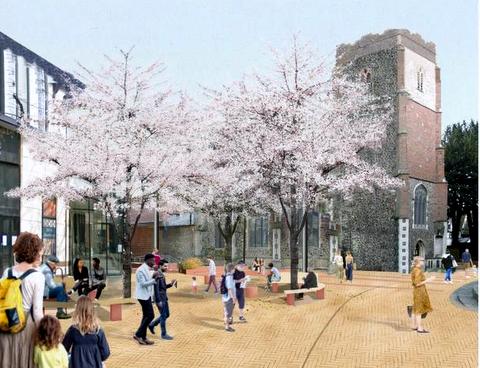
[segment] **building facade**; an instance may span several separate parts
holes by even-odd
[[[390,174],[402,180],[405,185],[395,193],[379,192],[357,196],[351,205],[340,202],[338,209],[341,213],[344,230],[343,244],[351,248],[357,256],[357,265],[363,269],[397,271],[408,274],[411,260],[416,254],[432,260],[442,254],[446,247],[447,235],[447,185],[444,175],[444,149],[441,145],[441,86],[440,69],[436,63],[436,49],[433,43],[424,41],[418,34],[413,34],[406,30],[389,30],[381,34],[367,35],[351,45],[340,45],[337,49],[337,65],[361,76],[370,86],[372,92],[379,96],[388,96],[395,110],[387,128],[387,137],[380,151],[366,153],[372,161],[379,163]]]
[[[23,231],[33,232],[41,236],[46,246],[45,254],[56,254],[66,265],[68,258],[68,226],[69,216],[67,204],[60,199],[54,198],[14,199],[3,195],[6,191],[27,184],[34,179],[48,174],[54,167],[36,160],[29,151],[28,145],[17,132],[21,117],[28,118],[33,127],[44,130],[54,129],[48,125],[48,109],[52,100],[64,98],[70,84],[84,86],[70,74],[60,69],[4,34],[0,32],[0,143],[2,148],[0,152],[0,271],[13,263],[12,247],[19,233]]]

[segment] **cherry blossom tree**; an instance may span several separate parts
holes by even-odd
[[[346,69],[336,69],[332,75],[308,45],[300,45],[295,36],[291,48],[284,54],[275,52],[275,63],[272,72],[263,74],[258,73],[212,93],[212,103],[216,112],[217,124],[221,126],[221,139],[215,143],[227,167],[236,167],[241,176],[253,187],[261,188],[268,196],[264,197],[265,206],[282,212],[289,231],[291,266],[291,288],[298,288],[298,240],[307,218],[308,211],[317,203],[334,195],[348,197],[357,190],[370,190],[374,188],[393,189],[400,185],[397,180],[388,176],[384,169],[367,159],[369,152],[380,148],[392,110],[388,100],[374,97],[369,91],[369,86]]]
[[[184,208],[176,195],[177,179],[187,174],[195,152],[190,148],[195,146],[191,140],[197,139],[193,115],[187,107],[187,99],[160,85],[164,66],[159,62],[144,68],[131,66],[131,52],[122,51],[120,60],[108,59],[108,66],[99,72],[93,72],[83,67],[85,90],[71,88],[68,98],[54,102],[49,115],[49,131],[34,129],[28,120],[23,122],[20,130],[35,158],[54,166],[54,170],[45,176],[13,191],[10,195],[26,197],[60,197],[67,201],[80,200],[92,200],[97,208],[108,214],[113,221],[115,229],[122,242],[123,286],[123,297],[131,297],[131,245],[140,217],[146,208],[156,208],[164,214]]]

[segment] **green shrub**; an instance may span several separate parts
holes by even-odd
[[[203,266],[203,261],[198,258],[188,258],[179,263],[179,270],[180,272],[184,272],[189,269],[192,269],[197,268]]]

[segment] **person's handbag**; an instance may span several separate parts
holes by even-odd
[[[458,266],[458,265],[455,259],[453,259],[452,262],[452,266],[453,268],[457,268]]]

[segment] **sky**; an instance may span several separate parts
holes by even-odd
[[[420,34],[425,40],[435,42],[437,49],[437,61],[442,73],[442,126],[471,118],[478,119],[478,54],[477,1],[473,0],[296,0],[155,0],[151,1],[141,0],[0,0],[1,23],[0,31],[66,71],[77,72],[79,63],[97,71],[105,62],[104,55],[116,57],[119,49],[128,49],[134,45],[134,62],[139,65],[147,65],[159,60],[166,64],[166,79],[177,89],[185,90],[194,97],[200,93],[202,86],[215,88],[241,78],[245,74],[269,65],[271,61],[270,48],[285,48],[290,44],[293,34],[299,33],[302,40],[310,43],[322,57],[326,57],[333,64],[336,46],[342,43],[352,43],[367,33],[379,33],[392,28],[405,28]]]

